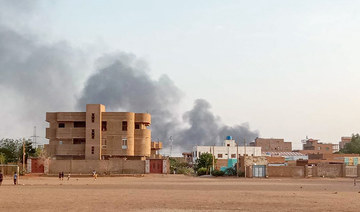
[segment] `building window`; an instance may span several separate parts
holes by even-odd
[[[85,143],[85,139],[83,138],[74,138],[73,140],[73,144],[81,144]]]
[[[122,141],[122,149],[127,149],[127,138],[123,138]]]
[[[65,123],[59,123],[58,126],[60,128],[65,128]]]
[[[222,154],[218,154],[218,158],[222,158],[224,156]]]
[[[82,128],[86,127],[86,122],[74,122],[74,128]]]
[[[106,121],[102,121],[102,131],[107,131],[107,122]]]
[[[91,154],[94,154],[94,146],[92,146],[91,149]]]
[[[95,120],[95,113],[92,113],[91,118],[93,124]]]
[[[318,147],[318,150],[321,150],[321,147]]]
[[[140,129],[140,125],[139,124],[135,124],[135,129]]]
[[[107,140],[105,139],[103,139],[102,142],[102,148],[106,149],[107,144]]]
[[[236,154],[231,154],[231,158],[236,158]]]
[[[96,138],[95,137],[95,130],[93,128],[91,134],[92,139]]]
[[[127,131],[127,121],[123,121],[122,124],[122,131]]]
[[[63,143],[63,141],[60,140],[59,143],[61,146]]]

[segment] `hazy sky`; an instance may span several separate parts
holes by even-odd
[[[147,61],[151,77],[156,78],[166,73],[184,93],[184,101],[179,102],[179,111],[191,110],[195,99],[202,98],[211,103],[213,112],[222,118],[223,122],[230,125],[248,122],[252,130],[258,130],[261,137],[283,138],[294,143],[293,148],[300,148],[300,140],[307,136],[319,139],[324,142],[338,143],[341,136],[347,136],[359,132],[360,102],[360,62],[359,58],[360,40],[360,1],[321,0],[315,1],[267,1],[209,1],[144,1],[60,0],[58,1],[40,1],[36,6],[29,8],[22,8],[21,12],[9,9],[0,11],[8,13],[2,17],[18,16],[12,21],[7,20],[6,24],[17,30],[26,31],[37,39],[50,44],[64,41],[72,48],[78,49],[84,57],[96,57],[104,53],[120,51],[131,53]],[[38,123],[25,122],[28,126],[5,132],[7,119],[22,119],[10,113],[20,100],[10,96],[12,91],[0,90],[0,97],[6,98],[5,112],[1,113],[0,137],[8,136],[22,137],[18,134],[32,134],[32,127]],[[78,82],[84,81],[91,72],[91,67],[89,71],[79,70]],[[31,10],[32,15],[26,16],[26,10]]]

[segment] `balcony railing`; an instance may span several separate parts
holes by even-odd
[[[85,155],[85,144],[58,144],[56,148],[56,155]]]
[[[156,149],[157,150],[158,149],[162,149],[162,142],[151,142],[151,149]]]
[[[85,138],[85,128],[57,128],[56,131],[56,138],[58,139],[81,138]]]

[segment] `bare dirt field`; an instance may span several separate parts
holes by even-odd
[[[6,178],[0,189],[0,211],[186,211],[223,211],[227,210],[242,211],[360,211],[360,181],[357,186],[353,186],[353,179],[342,178],[332,179],[315,178],[307,179],[274,178],[270,179],[219,178],[207,178],[167,175],[147,175],[143,177],[99,177],[96,182],[91,178],[79,178],[73,177],[69,180],[60,181],[55,177],[34,177],[28,176],[20,179],[20,185],[14,187],[10,178]]]

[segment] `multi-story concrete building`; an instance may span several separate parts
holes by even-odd
[[[197,146],[193,147],[193,162],[195,162],[199,158],[201,154],[206,153],[210,153],[214,155],[216,159],[220,159],[218,160],[225,159],[236,159],[240,156],[244,156],[244,154],[245,154],[249,156],[260,156],[262,155],[261,151],[261,147],[247,146],[237,146],[235,142],[231,137],[232,136],[228,136],[224,142],[222,146]],[[238,152],[238,157],[237,155]]]
[[[284,142],[284,139],[265,138],[256,138],[254,143],[253,141],[251,144],[253,146],[261,147],[262,152],[291,152],[292,150],[292,143],[290,142]]]
[[[351,142],[352,137],[341,137],[341,141],[339,142],[339,146],[340,150],[344,148],[346,144]]]
[[[86,107],[86,112],[50,112],[46,113],[46,120],[50,126],[46,130],[46,136],[49,140],[49,144],[45,146],[45,150],[50,158],[58,160],[72,160],[76,159],[91,160],[102,160],[112,158],[138,159],[151,157],[158,158],[158,150],[162,148],[162,142],[151,142],[151,130],[146,128],[151,125],[151,118],[150,114],[144,113],[120,112],[105,112],[105,105],[97,104],[88,104]]]
[[[338,149],[338,145],[334,144],[326,143],[319,143],[318,140],[312,139],[306,139],[302,141],[303,143],[303,150],[300,150],[301,153],[306,154],[332,154],[332,153],[337,151]]]

